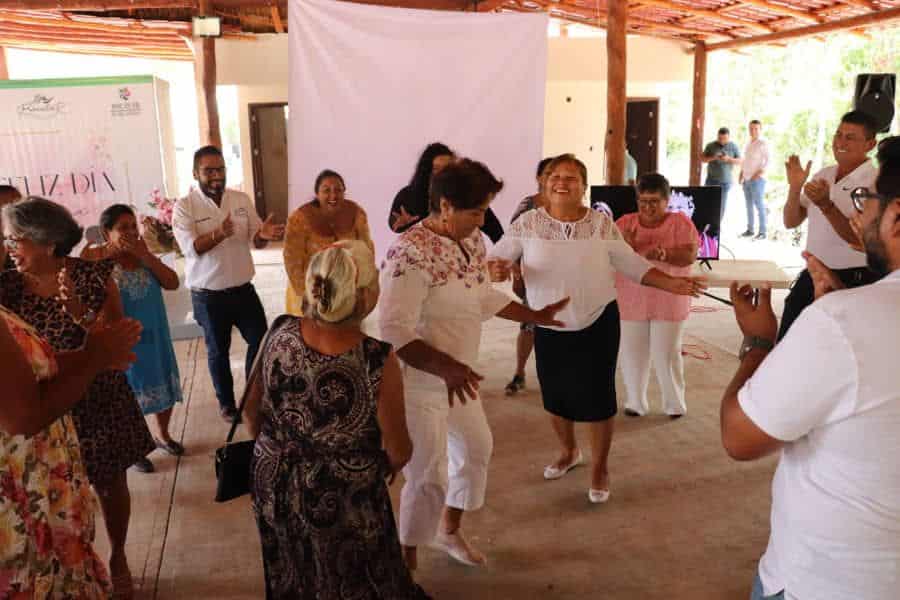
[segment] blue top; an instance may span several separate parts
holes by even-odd
[[[112,275],[119,288],[125,315],[141,322],[143,326],[141,338],[134,350],[138,358],[125,374],[145,415],[158,413],[167,410],[182,400],[180,376],[172,342],[165,305],[160,284],[150,270],[143,266],[133,271],[125,270],[118,264]]]

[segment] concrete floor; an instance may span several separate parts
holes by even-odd
[[[756,564],[767,540],[773,458],[750,464],[735,464],[722,451],[719,435],[718,408],[721,394],[737,367],[735,353],[740,337],[729,308],[705,298],[689,321],[685,364],[689,415],[675,422],[657,414],[636,420],[619,416],[611,456],[611,501],[598,507],[587,503],[588,469],[577,469],[558,482],[543,481],[542,467],[556,456],[555,441],[537,390],[533,361],[529,364],[528,390],[508,399],[502,391],[514,368],[515,324],[496,319],[487,323],[482,347],[483,401],[494,431],[495,447],[486,507],[466,518],[466,531],[491,560],[487,569],[468,569],[431,550],[422,549],[417,580],[438,599],[531,599],[747,599]],[[247,497],[223,504],[214,503],[213,451],[224,442],[228,427],[218,418],[202,339],[176,343],[186,401],[176,409],[171,429],[188,450],[180,460],[156,452],[151,456],[158,470],[153,474],[128,473],[134,504],[127,552],[143,599],[251,599],[264,597],[258,537]],[[277,251],[256,255],[260,264],[255,281],[271,318],[283,308],[284,278]],[[238,389],[243,379],[243,344],[235,331],[233,366]],[[98,525],[98,547],[104,557],[108,547],[102,521]],[[659,392],[651,381],[651,399],[658,411]],[[396,502],[400,481],[391,489]],[[780,306],[784,293],[775,293]]]

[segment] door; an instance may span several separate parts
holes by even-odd
[[[287,141],[287,105],[283,103],[249,104],[253,171],[254,178],[255,204],[258,212],[263,219],[272,213],[276,223],[286,223],[288,215],[288,164]]]
[[[636,99],[627,101],[626,116],[626,146],[628,151],[636,161],[638,174],[657,172],[658,147],[659,99]]]

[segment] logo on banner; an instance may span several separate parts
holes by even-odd
[[[113,117],[124,117],[137,116],[141,114],[141,106],[140,102],[130,102],[132,94],[130,88],[126,87],[118,88],[118,97],[122,102],[111,104],[111,113]]]
[[[68,107],[64,102],[56,100],[54,97],[50,97],[37,93],[31,101],[20,104],[17,108],[17,113],[22,117],[29,117],[43,119],[49,119],[68,112]]]

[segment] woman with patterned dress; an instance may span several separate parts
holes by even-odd
[[[315,199],[296,209],[290,216],[286,224],[283,255],[285,267],[289,280],[286,292],[286,313],[302,317],[302,303],[305,292],[305,277],[311,257],[320,250],[341,240],[358,240],[364,242],[374,254],[374,246],[369,229],[366,213],[359,205],[344,197],[345,183],[340,174],[330,170],[324,170],[317,177],[314,184]]]
[[[464,159],[447,166],[431,180],[430,215],[404,232],[389,250],[381,273],[380,327],[383,337],[395,347],[404,365],[404,382],[408,391],[406,413],[414,446],[413,456],[404,470],[405,482],[400,501],[400,539],[408,566],[417,567],[417,546],[430,544],[448,553],[453,559],[470,566],[484,566],[487,558],[469,543],[460,527],[464,513],[483,507],[493,439],[477,390],[482,376],[476,372],[483,321],[498,316],[514,321],[561,326],[554,316],[567,303],[565,299],[533,311],[491,286],[484,242],[480,230],[490,203],[503,186],[483,164]]]
[[[110,597],[111,587],[106,567],[93,550],[96,498],[91,489],[81,459],[77,434],[68,412],[80,399],[98,374],[109,369],[124,369],[134,357],[130,350],[140,337],[140,324],[126,319],[108,328],[93,330],[83,349],[56,357],[51,347],[34,329],[4,307],[0,307],[0,379],[6,383],[3,401],[0,405],[0,598],[71,600],[102,600]],[[6,257],[5,249],[0,246],[0,265]]]
[[[398,362],[389,345],[361,334],[358,323],[374,308],[379,293],[373,254],[363,242],[344,240],[312,256],[305,284],[303,319],[284,314],[274,323],[252,370],[244,417],[256,442],[251,469],[251,492],[262,544],[268,600],[424,600],[429,597],[413,581],[403,561],[385,478],[391,477],[407,462],[412,450],[403,412],[403,390]]]
[[[82,258],[95,261],[110,259],[116,263],[113,276],[121,295],[125,315],[142,323],[143,329],[141,341],[135,349],[138,359],[125,374],[144,415],[154,415],[158,432],[154,442],[158,448],[174,456],[184,454],[184,447],[170,436],[169,425],[174,405],[182,400],[181,381],[171,337],[162,289],[173,290],[179,287],[179,275],[150,252],[139,232],[136,216],[131,208],[117,203],[105,209],[100,216],[100,226],[106,241],[103,245],[86,247],[82,253]],[[153,472],[153,463],[145,456],[133,466],[143,472]]]
[[[110,275],[116,265],[111,261],[92,262],[66,257],[82,237],[82,230],[64,207],[45,199],[32,197],[3,209],[3,224],[7,247],[16,267],[16,271],[6,271],[0,274],[0,302],[39,332],[58,353],[79,349],[83,346],[89,329],[97,323],[115,323],[124,317],[118,290]],[[124,372],[109,370],[99,374],[71,413],[78,436],[81,453],[89,480],[98,492],[111,548],[109,565],[116,595],[123,598],[132,598],[133,586],[125,550],[131,503],[126,474],[127,468],[151,452],[155,446]]]

